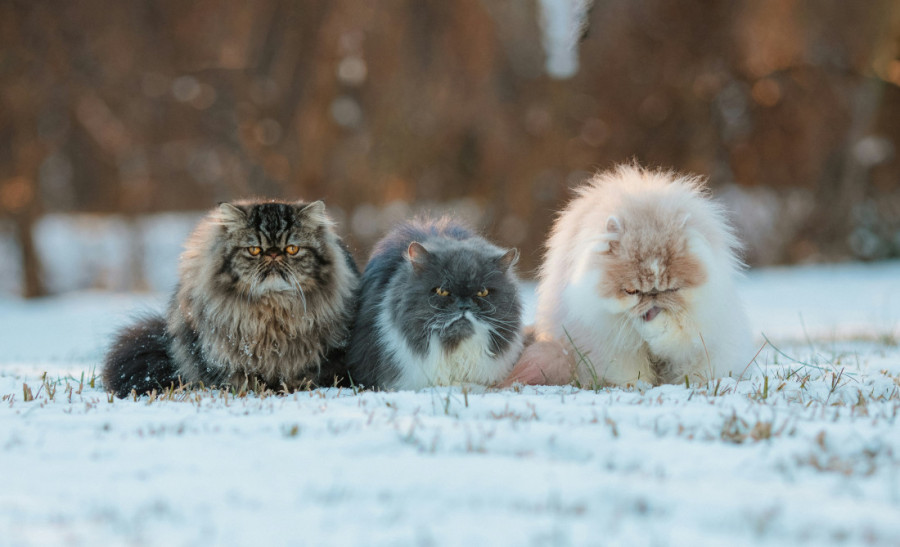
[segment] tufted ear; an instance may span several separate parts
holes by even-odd
[[[520,255],[516,248],[512,248],[496,259],[498,263],[505,271],[509,269],[517,263]]]
[[[599,237],[601,243],[598,247],[598,251],[604,254],[615,254],[619,249],[621,236],[623,229],[620,220],[615,216],[611,216],[607,219],[606,228],[606,232]]]
[[[306,219],[311,222],[318,225],[331,225],[332,223],[326,212],[326,207],[324,201],[318,200],[310,203],[298,202],[296,206],[300,207],[299,216]]]
[[[413,267],[414,271],[418,272],[422,270],[427,262],[430,254],[426,248],[419,242],[414,241],[409,244],[407,251],[406,257]]]
[[[620,220],[616,216],[612,215],[607,220],[606,231],[610,234],[620,234],[622,231],[622,226]]]
[[[221,202],[219,205],[219,215],[223,223],[229,225],[244,224],[248,221],[246,210],[241,206],[226,202]]]

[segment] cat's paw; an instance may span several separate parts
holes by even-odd
[[[571,383],[574,377],[574,354],[560,343],[555,341],[539,341],[528,346],[506,379],[501,382],[497,387],[508,387],[515,384],[532,385],[562,385]]]

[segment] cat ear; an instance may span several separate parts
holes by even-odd
[[[600,252],[608,254],[614,253],[619,249],[622,230],[622,226],[620,220],[615,216],[611,216],[607,219],[606,228],[606,232],[600,238],[601,243],[599,247]]]
[[[507,270],[517,263],[519,258],[519,254],[518,249],[514,248],[509,250],[499,257],[497,261],[501,267],[505,270]]]
[[[238,224],[247,222],[247,215],[245,210],[240,206],[225,202],[219,203],[219,211],[220,217],[225,224]]]
[[[612,234],[619,234],[622,232],[622,228],[621,223],[617,217],[613,215],[608,218],[606,228],[607,233]]]
[[[407,251],[407,258],[412,265],[415,271],[421,271],[427,261],[430,254],[424,246],[418,242],[414,241],[409,244]]]
[[[308,220],[319,225],[329,225],[333,223],[326,213],[325,203],[321,200],[318,200],[308,204],[301,202],[296,205],[301,207],[300,212],[300,216],[304,217]]]

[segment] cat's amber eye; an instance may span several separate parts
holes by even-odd
[[[480,291],[476,293],[476,296],[481,297],[485,297],[489,294],[489,290],[485,288]]]
[[[247,248],[247,249],[251,256],[257,256],[262,252],[262,248],[257,246],[252,246]]]
[[[623,289],[626,294],[630,295],[634,295],[638,294],[639,291],[635,289],[633,290],[627,289]]]
[[[297,254],[299,250],[299,247],[294,245],[290,245],[285,248],[286,253],[292,256]]]
[[[450,292],[440,287],[438,287],[434,289],[435,293],[439,295],[444,297],[449,296]]]

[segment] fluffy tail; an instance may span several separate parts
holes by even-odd
[[[574,357],[568,349],[556,341],[537,341],[527,347],[507,378],[499,387],[507,387],[514,384],[537,385],[562,385],[571,383],[575,378]]]
[[[104,386],[118,397],[125,397],[134,389],[139,395],[155,389],[163,389],[169,387],[173,382],[178,385],[176,370],[168,352],[169,343],[165,320],[162,316],[154,315],[143,318],[135,324],[124,329],[118,333],[105,360],[102,375]]]

